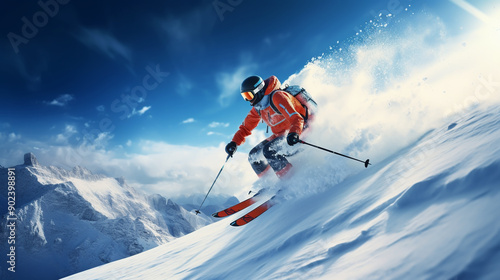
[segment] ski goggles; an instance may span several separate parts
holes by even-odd
[[[251,91],[246,91],[241,93],[242,97],[247,101],[250,101],[254,99],[256,94],[263,89],[265,85],[264,81],[261,81],[261,83],[257,85],[257,87]]]

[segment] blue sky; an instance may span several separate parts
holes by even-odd
[[[79,131],[95,131],[102,130],[97,122],[108,118],[112,123],[112,145],[124,145],[142,138],[197,145],[213,144],[226,139],[217,133],[207,135],[210,131],[226,134],[234,130],[249,106],[239,99],[237,84],[242,77],[256,73],[265,76],[273,74],[285,78],[297,71],[312,57],[321,54],[334,42],[352,33],[357,24],[370,16],[369,12],[384,5],[367,6],[371,1],[357,1],[348,5],[329,1],[304,2],[297,1],[284,5],[278,1],[240,1],[236,7],[224,11],[224,1],[151,1],[139,4],[134,1],[82,2],[72,1],[65,5],[58,4],[59,9],[27,44],[19,43],[17,55],[6,35],[2,41],[4,58],[2,73],[2,112],[13,133],[43,141],[67,130],[68,125]],[[14,33],[22,36],[23,16],[33,22],[33,16],[42,9],[34,0],[31,4],[13,5],[2,18],[2,34]],[[158,69],[164,76],[153,90],[132,92],[132,88],[143,85],[143,80],[149,73],[147,69]]]
[[[3,63],[2,76],[2,112],[9,117],[4,120],[16,135],[48,141],[52,137],[68,130],[68,125],[80,132],[85,129],[96,132],[101,129],[99,122],[104,119],[110,119],[113,137],[108,143],[112,145],[124,145],[144,138],[196,145],[205,145],[227,140],[227,134],[235,129],[248,109],[248,105],[239,99],[237,86],[242,77],[253,74],[268,76],[272,74],[285,78],[297,71],[312,57],[326,51],[333,42],[351,34],[357,24],[370,16],[369,12],[384,5],[366,6],[373,1],[357,1],[356,5],[323,1],[282,3],[278,1],[152,1],[139,4],[133,1],[84,2],[70,1],[67,5],[47,6],[55,12],[26,44],[4,35],[2,42]],[[35,14],[45,10],[33,1],[31,4],[14,5],[2,18],[2,34],[14,33],[21,36],[25,17],[33,24]],[[136,86],[143,86],[143,80],[151,71],[161,73],[160,79],[153,81],[154,89],[133,91]],[[235,7],[225,6],[233,3]]]
[[[41,0],[42,6],[36,1],[17,2],[8,1],[0,16],[1,41],[0,78],[0,139],[3,143],[1,165],[12,165],[20,162],[20,155],[29,151],[42,154],[46,164],[61,164],[62,150],[90,146],[93,150],[119,157],[144,152],[146,143],[159,143],[202,148],[219,146],[229,141],[250,108],[239,95],[239,84],[247,75],[276,76],[283,81],[301,70],[313,58],[348,43],[368,21],[391,15],[387,22],[403,20],[416,12],[431,11],[450,24],[449,33],[458,32],[468,22],[475,24],[480,21],[455,4],[462,1],[361,0],[351,1],[257,1],[242,0],[194,1],[72,1]],[[490,1],[469,1],[484,9]],[[58,151],[52,163],[50,152]],[[71,165],[72,161],[65,157],[65,165]]]

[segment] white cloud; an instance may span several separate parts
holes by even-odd
[[[21,135],[17,134],[12,132],[12,134],[11,132],[8,136],[8,141],[12,142],[17,140],[21,139]]]
[[[72,95],[68,94],[64,94],[51,101],[44,101],[45,104],[53,106],[58,106],[63,107],[67,105],[69,101],[70,101],[74,99]]]
[[[243,63],[237,69],[232,72],[223,72],[217,73],[215,78],[217,83],[219,87],[220,93],[218,100],[220,105],[224,107],[228,106],[233,98],[241,95],[239,94],[240,86],[242,81],[249,76],[255,73],[251,73],[258,67],[254,63],[246,62],[251,59],[243,59]]]
[[[134,164],[138,165],[143,172],[142,176],[146,176],[151,179],[155,178],[153,183],[144,187],[153,192],[159,192],[168,193],[172,196],[182,194],[205,193],[222,165],[226,156],[224,149],[225,144],[222,144],[217,147],[199,147],[172,145],[164,142],[142,141],[140,144],[142,150],[141,154],[132,155]],[[223,172],[214,189],[214,193],[239,194],[237,193],[248,191],[249,186],[257,178],[253,171],[249,170],[245,155],[238,155],[239,158],[227,163]],[[140,178],[135,178],[135,181],[140,182]]]
[[[132,113],[127,117],[129,118],[136,115],[141,116],[147,112],[147,111],[151,109],[151,106],[144,106],[142,109],[138,110],[137,111],[134,107]]]
[[[247,137],[243,148],[249,150],[257,145],[264,140],[272,135],[271,133],[267,134],[267,136],[265,130],[258,129],[254,129],[249,137]]]
[[[208,125],[211,128],[224,127],[224,128],[229,126],[229,123],[213,122]]]
[[[56,137],[56,142],[59,143],[66,143],[68,139],[67,138],[64,134],[58,134]]]
[[[77,131],[76,128],[72,125],[66,125],[63,132],[57,135],[55,141],[58,143],[68,143],[69,139],[74,135],[78,132]]]
[[[188,13],[174,14],[170,13],[159,19],[155,19],[154,25],[160,27],[165,34],[166,42],[171,50],[184,52],[191,50],[195,46],[202,44],[206,36],[212,29],[215,22],[213,19],[213,10],[211,6],[205,5],[193,6]]]
[[[146,112],[151,109],[151,106],[144,106],[140,111],[139,109],[138,114],[141,115],[142,115]]]
[[[179,73],[178,76],[176,90],[177,94],[181,95],[182,96],[187,96],[194,87],[194,84],[188,77],[181,73]]]
[[[97,147],[106,147],[108,146],[108,142],[113,138],[114,138],[114,135],[108,132],[102,132],[97,135],[97,136],[93,141],[92,145],[93,145]]]
[[[96,110],[100,112],[104,112],[105,110],[105,106],[101,105],[100,105],[96,107]]]
[[[195,119],[193,118],[189,118],[187,119],[183,121],[182,120],[182,124],[194,123],[195,121]]]
[[[225,160],[226,156],[223,143],[216,147],[196,147],[184,145],[174,145],[163,142],[143,140],[133,144],[138,148],[136,153],[126,154],[118,147],[108,148],[107,142],[113,137],[109,134],[101,133],[94,142],[86,141],[77,146],[71,146],[67,144],[47,143],[42,143],[38,141],[28,141],[18,144],[1,145],[0,150],[5,156],[0,162],[4,166],[9,166],[21,163],[25,152],[34,152],[41,164],[58,166],[70,169],[78,165],[83,166],[98,174],[104,174],[111,177],[124,177],[131,186],[142,189],[148,193],[159,193],[168,197],[175,197],[190,194],[205,194],[210,186]],[[246,154],[238,152],[226,165],[211,193],[215,194],[233,194],[242,197],[251,189],[251,185],[257,178],[249,166]],[[131,139],[126,143],[131,145]]]
[[[67,144],[68,140],[68,136],[67,138],[64,134],[60,133],[62,134],[57,134],[55,140],[58,143],[63,144]]]
[[[208,131],[210,132],[207,132],[207,136],[211,136],[213,135],[226,137],[228,136],[222,133],[212,131]]]
[[[72,125],[66,125],[65,128],[65,132],[69,134],[73,134],[77,132],[75,127]]]
[[[127,47],[117,39],[110,34],[102,30],[96,29],[92,29],[82,28],[80,33],[76,35],[77,39],[88,47],[104,54],[110,58],[115,60],[119,57],[126,59],[127,61],[131,61],[132,54],[129,48]]]

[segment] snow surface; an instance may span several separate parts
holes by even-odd
[[[500,210],[500,116],[500,105],[470,112],[449,124],[428,132],[419,139],[386,160],[347,178],[338,184],[332,183],[328,177],[316,178],[313,184],[321,184],[326,187],[313,194],[300,193],[303,186],[311,183],[304,180],[300,182],[289,182],[284,192],[288,198],[248,225],[236,229],[228,224],[237,217],[228,218],[146,252],[71,276],[65,279],[307,279],[453,279],[498,279],[500,275],[500,223],[498,217]]]

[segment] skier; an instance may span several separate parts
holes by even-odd
[[[272,76],[265,80],[258,76],[250,76],[242,82],[240,91],[243,98],[251,104],[252,108],[235,134],[231,142],[227,144],[225,150],[231,156],[235,153],[237,147],[245,142],[245,138],[250,135],[252,131],[259,123],[262,119],[271,129],[273,135],[261,142],[250,151],[248,159],[253,169],[258,176],[262,177],[271,167],[280,179],[285,177],[292,167],[292,166],[285,157],[291,155],[287,151],[285,142],[292,146],[300,142],[299,137],[308,126],[309,113],[306,106],[302,105],[296,98],[287,92],[281,89],[281,84],[276,76]]]

